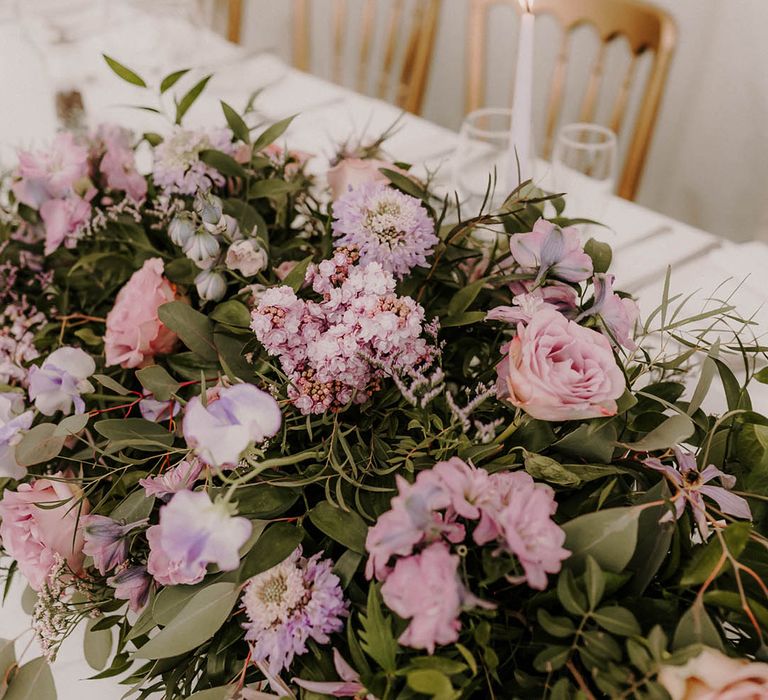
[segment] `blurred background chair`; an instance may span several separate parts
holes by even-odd
[[[610,44],[620,39],[626,40],[631,54],[630,59],[610,101],[605,125],[625,141],[624,162],[618,181],[617,194],[628,199],[635,198],[654,128],[676,42],[676,30],[672,18],[662,10],[638,0],[536,0],[532,7],[536,16],[549,15],[560,25],[562,36],[553,71],[545,115],[544,137],[540,155],[549,159],[558,127],[563,123],[562,116],[570,58],[572,53],[571,40],[574,30],[588,24],[598,35],[600,44],[581,97],[578,118],[579,122],[597,122],[597,103],[608,96],[602,94]],[[470,0],[467,52],[467,79],[466,108],[468,112],[485,105],[487,52],[490,10],[496,5],[511,6],[520,11],[519,0]],[[643,56],[652,53],[652,59],[635,113],[633,125],[628,124],[627,115],[633,89],[640,73],[638,68]]]
[[[293,63],[298,69],[314,72],[362,93],[390,101],[410,112],[420,113],[427,84],[433,53],[441,0],[329,0],[293,0]],[[330,51],[318,51],[317,55],[330,56],[330,65],[318,66],[314,47],[327,40],[331,42]]]

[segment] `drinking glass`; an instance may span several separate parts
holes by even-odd
[[[461,126],[458,144],[453,161],[453,185],[461,200],[474,204],[479,204],[485,195],[495,171],[496,183],[491,200],[493,205],[499,205],[518,183],[508,184],[509,144],[511,117],[511,110],[503,108],[483,108],[474,111],[467,115]]]
[[[565,215],[572,218],[582,218],[599,219],[603,212],[615,188],[617,163],[617,138],[615,133],[604,126],[588,123],[572,123],[562,127],[558,133],[553,154],[553,183],[556,191],[566,193],[566,204]]]

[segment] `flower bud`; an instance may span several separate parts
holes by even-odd
[[[182,248],[187,257],[196,262],[200,263],[214,257],[218,254],[220,246],[218,241],[214,235],[203,229],[199,229],[195,233],[186,243]]]
[[[192,216],[188,213],[184,212],[174,217],[169,226],[168,230],[169,236],[172,242],[177,245],[183,247],[195,233],[195,227]]]
[[[204,270],[196,276],[195,283],[197,291],[201,299],[205,301],[218,301],[222,299],[226,292],[226,281],[224,277],[221,273],[211,270]]]

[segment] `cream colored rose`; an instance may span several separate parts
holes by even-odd
[[[659,681],[674,700],[768,700],[768,664],[731,658],[713,649],[706,649],[682,666],[664,666],[659,674]]]

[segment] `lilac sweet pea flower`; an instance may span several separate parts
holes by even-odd
[[[128,555],[128,543],[126,536],[130,531],[144,524],[146,520],[134,522],[126,525],[106,516],[91,514],[81,518],[84,535],[83,553],[92,557],[95,567],[103,575],[124,563]]]
[[[33,420],[33,412],[24,410],[24,400],[20,394],[9,392],[0,394],[0,478],[8,477],[19,480],[26,474],[26,468],[19,465],[15,456],[15,447],[22,438],[22,432],[29,429]]]
[[[158,401],[153,395],[148,393],[145,397],[138,402],[139,409],[143,418],[153,422],[160,422],[176,416],[180,410],[180,404],[176,401]]]
[[[561,228],[541,217],[535,224],[532,232],[512,236],[510,240],[510,252],[517,263],[525,270],[537,273],[536,282],[538,282],[548,274],[569,282],[580,282],[589,278],[593,272],[592,259],[583,251],[579,231],[574,227]]]
[[[512,324],[523,323],[529,323],[536,314],[542,310],[548,308],[557,311],[557,307],[548,303],[540,296],[530,293],[520,295],[513,297],[513,306],[498,306],[490,310],[486,316],[486,320],[497,320]]]
[[[207,564],[217,564],[222,571],[236,570],[240,562],[239,550],[250,536],[252,528],[250,521],[245,518],[232,516],[227,505],[220,503],[213,503],[206,492],[180,491],[174,495],[170,502],[160,509],[160,523],[148,528],[147,535],[150,547],[147,569],[157,582],[162,585],[195,584],[204,578]]]
[[[85,411],[85,405],[80,394],[93,392],[95,387],[87,380],[95,371],[95,363],[92,357],[81,349],[70,347],[62,347],[50,354],[40,367],[32,366],[29,371],[29,395],[38,410],[46,416],[51,416],[60,410],[65,416],[72,412],[73,403],[75,413],[80,414]]]
[[[250,384],[239,384],[218,390],[218,398],[210,399],[205,407],[199,397],[194,397],[187,403],[183,424],[183,433],[188,445],[193,448],[201,459],[208,464],[217,467],[231,467],[237,465],[244,451],[256,443],[260,443],[277,433],[281,424],[281,414],[278,404],[272,396]]]
[[[606,274],[596,274],[594,278],[594,304],[576,319],[578,321],[587,316],[594,315],[599,315],[608,338],[615,345],[620,345],[630,350],[634,350],[638,347],[633,338],[633,332],[639,313],[637,305],[632,299],[619,297],[613,290],[614,275]]]
[[[365,687],[361,684],[359,675],[344,659],[334,647],[333,653],[334,665],[341,681],[320,682],[303,680],[298,678],[292,678],[293,683],[306,690],[323,695],[328,695],[342,698],[346,697],[359,698],[363,700],[377,700],[373,694],[367,693]]]
[[[179,491],[192,489],[202,470],[203,466],[199,460],[195,459],[189,461],[183,460],[171,469],[159,476],[140,479],[139,483],[144,489],[147,497],[155,496],[161,498],[169,496]]]
[[[657,457],[644,460],[645,465],[662,473],[678,489],[678,496],[674,501],[675,516],[678,520],[683,513],[687,502],[690,505],[702,538],[706,539],[710,533],[706,515],[706,506],[703,496],[707,496],[716,502],[722,512],[738,518],[752,520],[751,510],[745,499],[729,492],[736,482],[735,477],[724,473],[715,466],[710,464],[702,472],[698,468],[695,455],[683,450],[679,446],[674,448],[677,468],[663,464]],[[722,486],[707,485],[715,478],[719,478]],[[664,519],[670,519],[672,514],[667,514]]]
[[[115,589],[114,595],[115,599],[128,601],[130,610],[137,613],[146,605],[149,595],[152,579],[144,566],[127,566],[107,580],[107,584]]]

